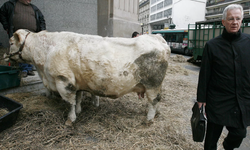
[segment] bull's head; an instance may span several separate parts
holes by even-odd
[[[7,53],[4,54],[5,61],[11,61],[9,60],[13,61],[20,62],[25,62],[22,57],[22,52],[25,45],[25,43],[26,39],[30,32],[26,30],[20,29],[21,30],[17,30],[10,39],[9,41],[10,45],[10,51],[7,55]]]

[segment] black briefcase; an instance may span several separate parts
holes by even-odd
[[[191,125],[192,129],[193,141],[198,142],[203,142],[205,134],[206,128],[206,120],[207,120],[205,115],[204,112],[204,108],[203,104],[201,108],[200,109],[197,102],[196,101],[192,109],[193,113],[191,119]]]

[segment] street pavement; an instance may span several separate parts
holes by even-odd
[[[240,147],[234,150],[250,150],[250,127],[248,127],[247,130],[247,136],[243,141]]]

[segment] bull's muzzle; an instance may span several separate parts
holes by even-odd
[[[10,58],[10,55],[7,53],[5,53],[3,57],[4,59],[4,61],[9,62]]]

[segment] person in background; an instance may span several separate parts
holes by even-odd
[[[19,29],[27,29],[32,32],[38,32],[44,30],[46,30],[46,26],[43,14],[41,12],[35,5],[31,4],[31,0],[9,0],[2,5],[0,9],[0,21],[2,24],[5,31],[6,31],[10,39],[13,35],[13,33]],[[19,66],[21,67],[22,71],[22,75],[23,77],[27,77],[29,75],[33,76],[35,75],[33,71],[35,68],[33,65],[29,64],[20,63]]]
[[[139,33],[135,31],[134,33],[133,31],[132,38],[134,38],[139,36]]]
[[[249,68],[250,60],[250,35],[242,33],[240,29],[244,12],[242,6],[237,4],[231,4],[224,9],[222,19],[222,23],[224,26],[223,34],[207,42],[204,48],[199,76],[197,92],[197,100],[200,108],[204,103],[207,119],[207,128],[204,147],[205,150],[217,150],[217,143],[224,127],[224,125],[229,132],[223,142],[223,146],[225,150],[232,150],[239,147],[246,136],[247,131],[246,129],[250,124],[250,66]]]

